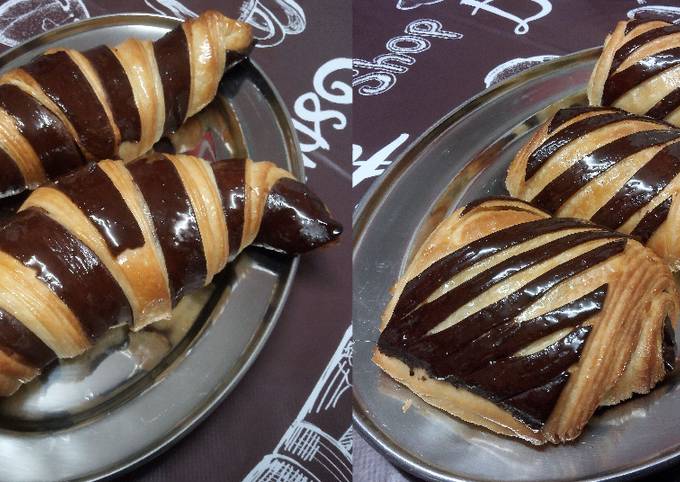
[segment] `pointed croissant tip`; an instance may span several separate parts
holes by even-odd
[[[300,254],[337,242],[343,231],[343,226],[333,218],[326,206],[315,193],[311,191],[307,185],[291,178],[281,178],[272,188],[269,194],[258,237],[254,244],[278,251],[290,254]]]

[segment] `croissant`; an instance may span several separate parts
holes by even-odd
[[[658,20],[636,20],[619,22],[613,32],[606,38],[603,50],[593,71],[587,88],[589,104],[599,106],[611,106],[618,107],[630,112],[665,120],[680,127],[680,26]]]
[[[9,396],[55,358],[73,357],[87,350],[108,328],[128,322],[135,331],[153,322],[170,318],[172,307],[187,293],[208,284],[227,262],[250,244],[292,254],[303,253],[337,239],[342,230],[319,198],[289,173],[271,163],[246,160],[206,161],[186,155],[152,155],[126,164],[115,159],[92,163],[32,192],[18,212],[0,225],[0,395]]]
[[[680,307],[677,289],[670,271],[653,252],[623,234],[578,219],[555,218],[523,201],[506,198],[480,200],[454,212],[432,232],[394,287],[394,293],[384,313],[382,330],[373,359],[384,371],[432,405],[499,434],[519,437],[534,444],[559,443],[577,438],[598,406],[615,404],[634,395],[647,393],[674,368],[675,344],[671,320],[676,320]]]
[[[591,107],[574,107],[561,110],[539,128],[532,138],[518,153],[507,170],[506,187],[511,195],[530,202],[556,216],[583,218],[633,236],[652,249],[669,264],[674,271],[680,269],[680,248],[674,235],[680,228],[680,205],[677,201],[680,184],[680,131],[661,121],[635,115],[613,108]]]
[[[207,11],[197,18],[187,21],[156,41],[129,39],[114,47],[101,46],[82,52],[70,49],[52,49],[23,66],[0,76],[0,196],[11,195],[73,170],[91,161],[114,158],[128,161],[146,153],[161,136],[177,129],[187,117],[199,111],[213,99],[226,66],[242,59],[252,45],[251,27],[213,11]]]

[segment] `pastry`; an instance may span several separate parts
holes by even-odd
[[[665,120],[675,125],[680,125],[680,26],[658,20],[636,20],[618,22],[613,32],[606,38],[603,51],[593,71],[588,86],[588,97],[590,105],[618,107],[630,112]]]
[[[207,161],[184,155],[152,155],[127,164],[114,159],[93,163],[32,192],[17,213],[4,221],[0,228],[0,395],[10,395],[54,359],[73,357],[85,351],[110,327],[127,323],[135,330],[170,317],[172,308],[182,296],[209,283],[228,261],[250,244],[292,254],[302,253],[336,240],[342,229],[315,194],[286,171],[271,163],[246,160]]]
[[[506,180],[506,187],[511,195],[530,202],[556,216],[589,219],[596,223],[631,235],[652,249],[669,264],[674,271],[680,269],[680,246],[676,241],[676,234],[680,229],[680,205],[677,201],[680,185],[680,131],[661,121],[635,115],[613,108],[591,107],[574,107],[561,110],[539,128],[530,141],[519,151],[509,168]]]
[[[673,369],[675,358],[673,326],[680,308],[677,289],[670,270],[654,253],[626,235],[578,219],[556,218],[522,201],[510,198],[483,199],[453,212],[427,238],[396,285],[383,317],[382,330],[373,359],[384,371],[428,402],[466,421],[505,435],[519,437],[534,444],[559,443],[577,438],[597,407],[616,404],[634,395],[647,393]]]
[[[0,196],[7,196],[39,184],[80,167],[88,162],[114,158],[128,161],[145,153],[165,134],[175,131],[187,117],[197,113],[213,99],[225,68],[243,58],[252,46],[251,27],[209,10],[197,18],[188,20],[156,41],[129,39],[114,47],[101,46],[82,52],[70,49],[51,49],[21,67],[7,72],[0,77]]]

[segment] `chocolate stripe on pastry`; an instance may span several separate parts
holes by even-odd
[[[268,195],[259,233],[253,244],[287,252],[293,254],[297,254],[305,252],[335,240],[343,230],[340,224],[333,220],[325,206],[318,197],[312,195],[307,186],[293,179],[285,177],[278,180],[272,187]]]
[[[35,335],[13,316],[0,308],[0,349],[11,356],[18,356],[21,362],[25,363],[35,368],[41,369],[56,359],[56,354]]]
[[[545,186],[530,202],[553,214],[571,197],[588,183],[610,169],[617,164],[628,157],[644,149],[663,144],[680,138],[680,131],[672,130],[652,130],[636,132],[612,141],[586,155],[577,161],[561,174]]]
[[[622,63],[632,54],[641,47],[650,42],[664,36],[676,33],[680,33],[680,26],[676,25],[669,25],[664,27],[654,28],[636,36],[617,49],[613,57],[612,65],[610,69],[610,74],[615,72]]]
[[[466,269],[481,261],[519,244],[543,235],[569,229],[592,227],[589,223],[580,220],[560,218],[556,219],[541,219],[508,227],[471,243],[457,250],[434,263],[407,283],[395,307],[393,316],[396,320],[406,315],[423,302],[439,288],[447,280]]]
[[[114,121],[120,130],[122,141],[139,141],[141,134],[141,120],[137,105],[135,103],[133,91],[125,70],[118,59],[108,46],[99,46],[83,53],[97,73],[106,93],[114,117]]]
[[[132,249],[143,246],[144,238],[141,230],[129,208],[109,177],[96,164],[92,163],[86,167],[60,179],[53,187],[66,194],[77,207],[88,217],[105,241],[111,253],[115,257],[127,249]]]
[[[22,189],[26,182],[20,170],[12,158],[0,147],[0,185],[4,187],[6,193],[11,193]]]
[[[596,223],[617,229],[636,212],[647,204],[669,184],[680,172],[680,143],[674,143],[665,147],[640,168],[612,198],[593,215],[591,219]]]
[[[646,214],[643,217],[631,233],[631,236],[637,239],[645,245],[651,237],[667,218],[669,213],[672,202],[672,197],[669,197]]]
[[[62,121],[48,109],[31,96],[15,85],[3,83],[0,87],[0,107],[13,117],[19,131],[26,139],[38,156],[45,172],[48,177],[56,177],[79,167],[85,163],[82,154]],[[38,180],[26,180],[30,183]]]
[[[60,109],[66,116],[74,128],[83,147],[93,156],[97,159],[114,158],[116,151],[114,133],[104,109],[91,86],[77,65],[66,52],[62,51],[40,56],[22,68],[38,82],[45,93]]]
[[[675,331],[671,322],[670,318],[666,316],[663,327],[663,333],[662,348],[665,372],[670,373],[674,370],[675,366],[676,351],[675,350],[676,345],[675,336]]]
[[[529,180],[543,165],[552,156],[561,148],[594,130],[619,121],[633,117],[632,115],[618,110],[617,112],[594,115],[570,125],[547,139],[542,145],[532,152],[527,161],[525,180]]]
[[[213,171],[218,189],[221,195],[222,207],[227,222],[228,234],[229,254],[231,258],[238,253],[241,245],[244,225],[245,207],[245,173],[246,163],[245,159],[233,159],[228,162],[221,162],[211,163],[211,167]]]
[[[602,103],[606,105],[610,105],[619,98],[634,87],[651,78],[667,70],[680,64],[680,47],[676,47],[656,53],[647,57],[625,69],[611,76],[605,81],[602,99]]]
[[[173,307],[185,293],[202,287],[206,277],[206,262],[196,216],[185,188],[175,166],[165,157],[160,156],[153,158],[145,158],[127,165],[149,208],[158,240],[165,260],[169,281]]]
[[[660,100],[650,109],[645,114],[645,115],[659,119],[663,119],[669,115],[680,106],[680,88],[679,88],[672,91]]]
[[[92,251],[59,224],[37,209],[28,209],[18,213],[0,228],[0,249],[36,272],[37,278],[50,288],[71,310],[80,322],[85,332],[92,339],[96,338],[111,326],[131,320],[131,309],[124,294],[107,269]]]
[[[163,130],[164,134],[174,132],[183,122],[186,116],[190,91],[191,79],[190,61],[186,35],[181,25],[154,42],[154,52],[161,78],[165,102],[165,122]]]
[[[548,134],[552,133],[556,129],[576,117],[585,113],[598,112],[611,112],[612,109],[604,107],[580,106],[576,106],[572,107],[560,109],[557,113],[555,113],[548,127]]]

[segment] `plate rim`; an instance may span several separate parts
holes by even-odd
[[[598,57],[602,49],[601,45],[571,53],[531,67],[483,90],[454,108],[437,121],[406,147],[403,151],[379,178],[375,179],[358,203],[352,219],[353,245],[352,256],[354,261],[364,236],[385,196],[385,192],[398,181],[417,155],[445,130],[485,103],[505,94],[524,82],[537,78],[561,66]],[[352,413],[353,425],[364,439],[376,450],[396,466],[414,475],[429,480],[447,482],[464,482],[470,480],[458,474],[443,471],[433,467],[393,442],[373,421],[363,408],[353,387],[353,409]],[[680,460],[680,449],[667,454],[654,458],[640,465],[612,472],[584,480],[614,480],[631,478],[653,473]]]
[[[287,302],[300,262],[300,256],[291,257],[290,268],[273,293],[283,301],[273,306],[268,306],[256,331],[236,365],[232,367],[233,375],[225,378],[226,382],[218,386],[213,396],[197,406],[159,442],[142,451],[120,460],[115,464],[96,471],[82,474],[74,474],[73,480],[92,481],[106,479],[129,472],[163,453],[189,433],[208,417],[224,400],[239,383],[259,355],[270,336]],[[61,40],[77,34],[100,28],[131,25],[161,28],[171,28],[183,22],[180,18],[166,15],[136,12],[99,15],[61,26],[49,31],[38,34],[24,41],[0,54],[0,68],[22,56],[48,43]],[[287,137],[283,139],[289,155],[285,162],[292,161],[290,168],[293,174],[300,179],[305,179],[305,171],[300,143],[289,111],[279,92],[269,77],[257,63],[249,57],[248,62],[262,79],[267,89],[263,95],[274,101],[270,104],[278,122],[286,128]],[[213,312],[205,323],[210,323],[217,315]]]

